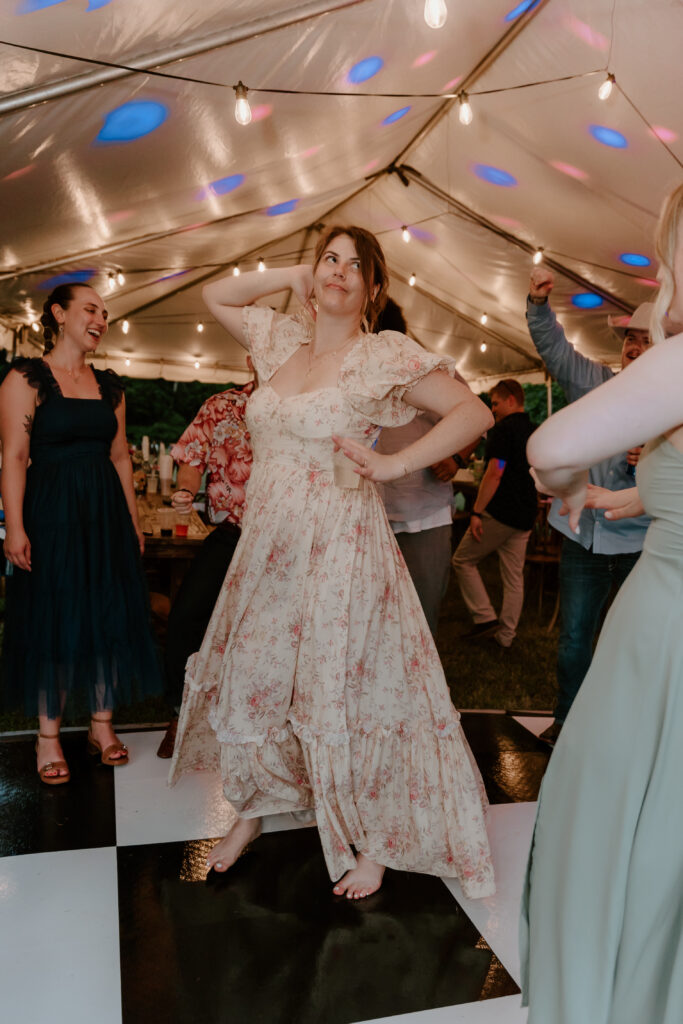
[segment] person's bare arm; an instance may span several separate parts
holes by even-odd
[[[37,393],[18,371],[10,371],[0,389],[0,436],[3,454],[2,487],[2,498],[6,522],[6,535],[4,543],[4,552],[7,559],[16,566],[27,571],[31,570],[31,544],[24,527],[23,512],[27,468],[29,459],[30,439],[36,407]]]
[[[203,469],[184,463],[179,463],[175,489],[171,500],[173,508],[179,511],[187,512],[191,510],[193,501],[200,486],[203,474]]]
[[[242,346],[247,347],[247,341],[243,328],[243,308],[269,295],[291,288],[304,306],[315,316],[311,301],[313,286],[313,274],[311,266],[304,264],[290,267],[270,269],[263,272],[254,271],[237,276],[229,275],[204,286],[202,296],[207,307],[215,318]]]
[[[433,370],[409,390],[404,397],[406,403],[424,411],[434,413],[441,418],[427,433],[401,451],[390,455],[385,455],[369,449],[353,439],[333,436],[333,440],[358,467],[357,473],[374,481],[386,482],[434,464],[455,451],[460,451],[492,426],[494,421],[489,409],[465,384],[453,379],[444,370]]]
[[[111,446],[110,457],[120,479],[126,502],[138,540],[141,555],[144,551],[144,538],[139,525],[133,479],[133,470],[126,439],[125,424],[125,396],[123,396],[116,410],[117,432]]]
[[[605,518],[614,521],[626,518],[642,516],[645,511],[637,486],[631,487],[616,491],[589,484],[587,488],[585,508],[605,509]],[[565,514],[563,505],[559,514]]]
[[[676,431],[683,421],[683,409],[680,396],[680,382],[683,371],[683,333],[655,346],[606,383],[552,416],[528,440],[527,455],[542,491],[562,498],[570,507],[570,524],[575,528],[585,500],[588,468],[609,457],[642,444],[644,440]]]

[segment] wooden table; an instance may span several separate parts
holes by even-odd
[[[163,505],[163,499],[159,494],[151,496],[138,496],[136,500],[139,520],[145,539],[144,561],[148,564],[157,560],[164,561],[170,573],[170,600],[174,599],[184,576],[196,552],[213,528],[205,525],[196,511],[192,509],[187,537],[161,536],[159,513]]]

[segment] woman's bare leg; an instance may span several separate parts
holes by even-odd
[[[207,857],[207,867],[218,872],[224,872],[235,863],[248,844],[261,833],[261,818],[244,819],[239,817],[226,836],[214,846]]]
[[[61,715],[57,718],[50,719],[47,715],[39,715],[39,736],[37,742],[37,767],[39,771],[46,764],[50,762],[65,761],[59,734],[61,723]],[[52,778],[69,774],[68,769],[64,768],[49,769],[45,774],[47,778]]]

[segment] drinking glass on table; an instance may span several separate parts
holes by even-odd
[[[187,537],[191,516],[191,507],[187,511],[178,509],[175,513],[175,533],[177,537]]]

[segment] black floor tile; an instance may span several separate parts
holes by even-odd
[[[388,871],[382,890],[366,901],[354,902],[332,895],[316,829],[303,829],[263,835],[231,871],[204,879],[203,864],[211,842],[205,841],[126,847],[118,851],[123,1020],[128,1024],[158,1020],[173,1024],[341,1024],[518,993],[516,985],[440,880],[427,876]]]
[[[461,718],[462,726],[482,775],[490,803],[524,802],[536,800],[551,751],[548,746],[508,715],[470,712],[462,712]]]
[[[40,782],[36,770],[35,739],[8,739],[0,743],[0,856],[112,846],[116,843],[113,772],[120,769],[105,768],[86,755],[86,737],[84,733],[62,733],[63,750],[71,771],[71,782],[58,786],[47,786]]]

